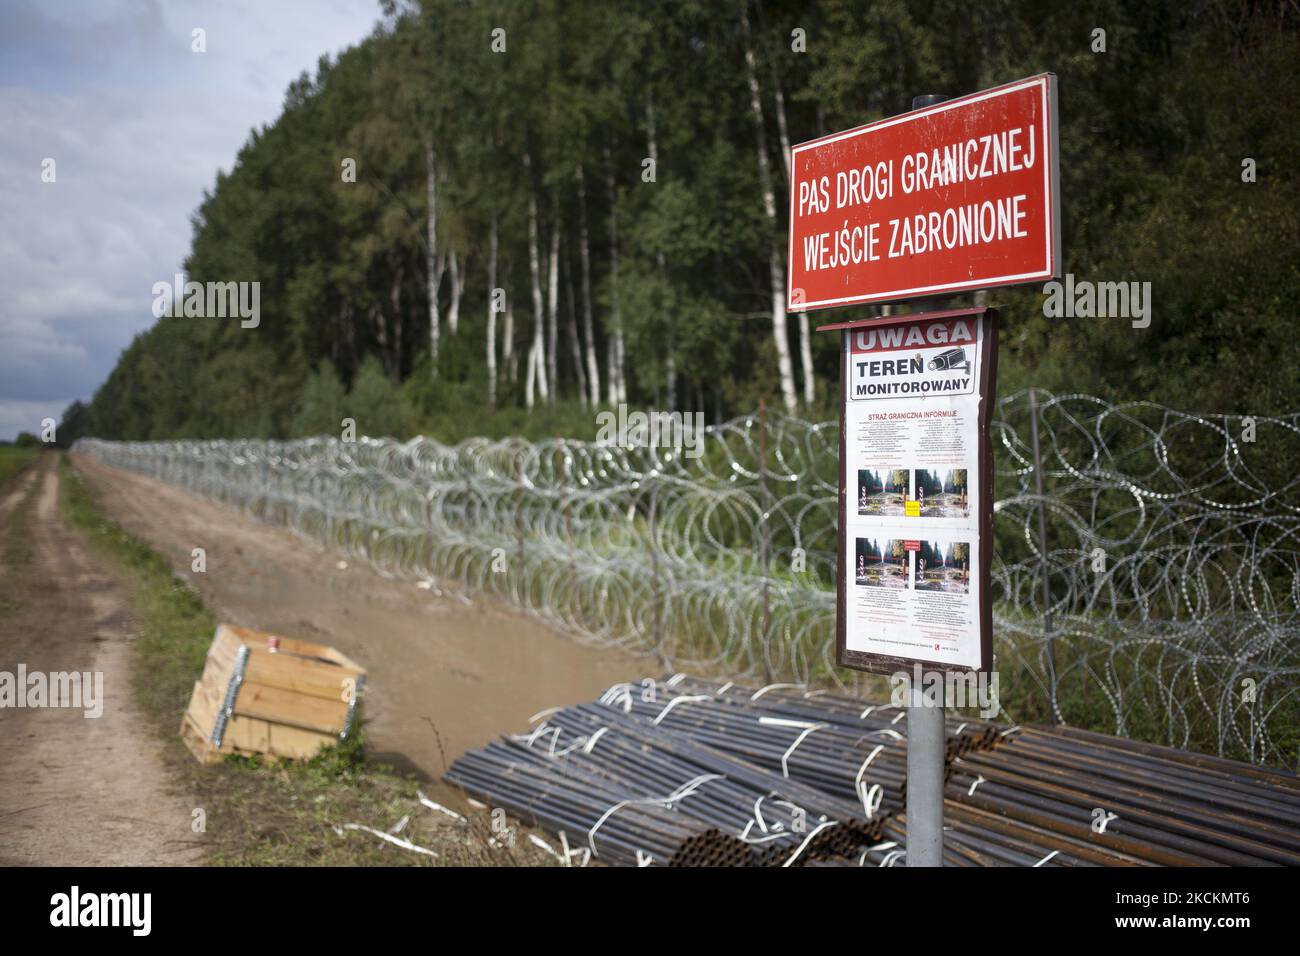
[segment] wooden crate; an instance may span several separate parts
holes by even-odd
[[[216,762],[228,754],[260,754],[276,758],[299,759],[313,756],[323,745],[338,743],[351,731],[357,702],[364,688],[365,672],[354,662],[332,647],[221,623],[209,649],[202,677],[196,684],[181,726],[182,740],[202,763]],[[278,640],[278,651],[269,649],[270,640]]]

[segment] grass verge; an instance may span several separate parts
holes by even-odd
[[[37,489],[34,482],[0,521],[3,542],[0,546],[0,566],[7,572],[0,576],[0,614],[18,610],[20,603],[9,588],[21,567],[31,560],[31,548],[27,530],[31,503]],[[36,460],[39,449],[24,447],[0,446],[0,490],[2,490]]]
[[[462,824],[418,803],[419,780],[365,757],[363,719],[348,743],[324,750],[310,761],[279,763],[233,757],[216,766],[200,766],[181,742],[177,731],[194,682],[199,676],[217,622],[193,587],[173,574],[167,560],[103,515],[92,487],[66,458],[60,462],[62,515],[127,587],[139,626],[133,657],[133,684],[136,697],[154,732],[165,740],[165,757],[172,779],[195,799],[205,827],[194,839],[205,847],[207,863],[218,865],[504,865],[545,863],[544,852],[512,833],[513,848],[493,836],[488,817],[474,812]],[[397,836],[437,853],[433,857],[396,847],[370,834],[335,828],[353,822],[385,831],[409,817]]]
[[[0,486],[2,486],[35,460],[41,449],[36,447],[4,445],[0,447]]]

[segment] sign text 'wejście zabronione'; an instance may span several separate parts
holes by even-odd
[[[1052,279],[1060,270],[1055,76],[1046,74],[924,108],[797,146],[791,150],[790,232],[787,307],[796,311],[871,302],[884,302]]]

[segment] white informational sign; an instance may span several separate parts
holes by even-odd
[[[986,483],[988,398],[992,384],[992,316],[981,309],[851,324],[844,328],[844,379],[841,542],[842,554],[840,663],[875,670],[918,662],[962,670],[988,669],[991,647],[987,570],[990,490]]]

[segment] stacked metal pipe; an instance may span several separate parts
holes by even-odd
[[[906,803],[906,710],[890,705],[869,705],[858,699],[839,697],[790,685],[772,685],[758,690],[677,675],[664,682],[620,685],[611,688],[601,700],[708,742],[710,745],[842,797],[863,802],[869,814],[899,811]],[[954,717],[947,718],[946,767],[959,756],[993,747],[1007,728],[982,719]]]
[[[906,737],[906,709],[890,704],[871,704],[859,698],[834,695],[826,690],[809,690],[803,685],[778,683],[755,689],[730,682],[720,682],[677,674],[656,683],[656,691],[671,694],[710,695],[718,699],[779,713],[796,714],[802,713],[812,719],[830,722],[853,729],[888,727]],[[949,715],[947,719],[948,753],[952,756],[993,746],[1008,726],[981,719]],[[645,681],[635,685],[616,685],[644,690],[649,684]]]
[[[988,867],[1011,866],[1044,867],[1153,866],[1149,861],[969,807],[947,799],[944,810],[944,832],[943,865],[951,867]],[[816,861],[818,866],[906,866],[907,817],[901,812],[883,821],[881,841],[865,848],[853,857]]]
[[[688,738],[822,792],[856,804],[858,814],[867,821],[904,807],[906,754],[892,714],[864,714],[860,702],[853,714],[835,712],[803,699],[772,696],[752,699],[753,690],[732,696],[701,693],[699,684],[671,685],[660,683],[653,685],[617,685],[601,699],[610,708],[645,720],[663,731]]]
[[[867,819],[859,805],[741,760],[650,721],[604,704],[569,707],[552,714],[529,734],[514,736],[456,760],[446,779],[520,817],[587,847],[595,858],[612,863],[652,863],[675,865],[799,865],[813,857],[845,855],[878,836],[878,823]],[[665,813],[684,822],[675,829],[665,824]]]
[[[1300,865],[1300,783],[1295,776],[1237,762],[1070,728],[1022,727],[993,751],[969,754],[955,761],[945,795],[959,804],[1129,856],[1161,865]]]
[[[781,685],[752,689],[676,675],[666,680],[614,685],[597,702],[556,710],[533,729],[459,758],[446,778],[524,820],[561,836],[569,849],[613,865],[906,866],[906,715],[902,709]],[[950,716],[947,725],[944,860],[946,866],[1107,866],[1300,864],[1300,780],[1291,774],[1069,728],[1013,727]]]
[[[625,803],[625,793],[606,781],[569,767],[541,768],[520,760],[513,748],[493,742],[483,749],[466,753],[453,764],[445,778],[522,821],[555,834],[582,837],[582,841],[572,846],[565,840],[566,859],[596,857],[612,865],[634,866],[656,863],[663,865],[697,865],[705,860],[738,864],[745,862],[745,848],[697,820],[674,812],[671,807],[653,803]]]

